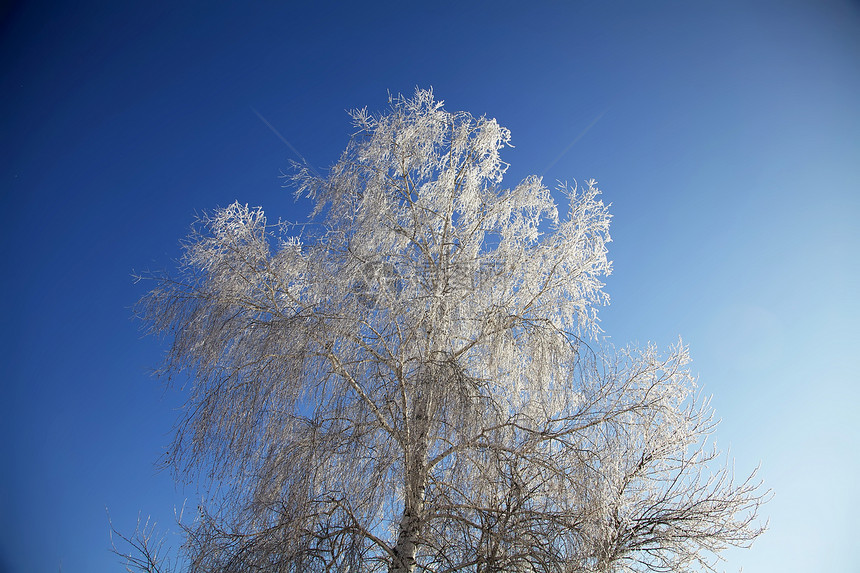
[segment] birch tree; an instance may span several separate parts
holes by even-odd
[[[313,226],[269,222],[261,209],[235,203],[201,218],[187,238],[177,274],[160,276],[137,310],[152,332],[165,335],[169,345],[163,372],[189,376],[188,396],[167,461],[182,476],[202,479],[212,486],[196,520],[186,527],[186,556],[190,571],[495,572],[678,571],[693,565],[709,567],[725,546],[748,546],[762,531],[755,518],[763,496],[753,477],[738,481],[708,441],[716,424],[710,406],[698,396],[682,343],[661,355],[654,347],[614,349],[598,341],[597,308],[607,302],[602,280],[611,270],[607,255],[610,216],[594,180],[550,190],[534,175],[511,187],[501,185],[507,166],[499,155],[512,136],[493,119],[446,111],[430,91],[417,90],[413,97],[392,97],[388,113],[351,112],[356,131],[339,161],[322,177],[304,167],[293,177],[297,194],[314,200]]]

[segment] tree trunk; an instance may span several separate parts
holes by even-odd
[[[396,544],[392,549],[394,556],[389,567],[389,573],[412,573],[416,565],[416,554],[419,543],[423,518],[427,473],[427,459],[431,400],[428,392],[420,391],[416,401],[411,421],[412,439],[412,450],[405,452],[405,469],[404,508]]]
[[[389,568],[389,573],[412,573],[416,564],[415,560],[420,526],[420,520],[413,510],[405,510],[401,523],[397,542],[393,550],[394,556]]]
[[[424,509],[424,505],[426,474],[426,445],[422,444],[412,456],[408,456],[409,467],[407,473],[403,515],[401,521],[397,541],[393,549],[394,556],[389,568],[389,573],[412,573],[416,564],[415,558],[420,539],[420,534]]]

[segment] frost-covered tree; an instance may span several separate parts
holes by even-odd
[[[430,91],[417,90],[413,98],[392,97],[388,114],[351,113],[358,131],[325,178],[300,168],[295,178],[297,194],[313,199],[315,227],[268,223],[263,211],[236,203],[201,219],[187,240],[178,275],[156,277],[157,285],[140,303],[139,312],[153,332],[166,334],[170,343],[164,372],[187,373],[192,382],[168,461],[182,475],[201,478],[214,485],[195,522],[187,526],[185,551],[191,571],[510,572],[677,571],[698,563],[707,567],[726,545],[747,546],[762,530],[754,523],[762,495],[750,478],[737,483],[707,441],[714,427],[711,408],[696,395],[685,348],[680,344],[661,357],[654,348],[614,350],[597,341],[596,307],[606,302],[601,280],[610,270],[606,247],[610,217],[594,181],[557,189],[563,212],[539,177],[529,177],[511,189],[501,186],[507,165],[498,156],[511,134],[493,119],[446,111]]]

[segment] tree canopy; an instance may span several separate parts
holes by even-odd
[[[191,571],[469,571],[678,571],[696,562],[707,567],[726,545],[747,546],[762,530],[755,517],[763,496],[753,477],[737,482],[708,440],[716,423],[688,370],[688,351],[681,343],[662,354],[653,347],[615,349],[598,339],[597,308],[608,301],[602,281],[612,268],[607,257],[610,216],[594,180],[550,190],[534,175],[509,188],[501,186],[507,166],[499,155],[512,136],[493,119],[446,111],[430,90],[417,90],[412,98],[392,96],[388,113],[351,112],[357,130],[338,162],[323,177],[300,165],[294,178],[296,193],[314,200],[313,225],[271,224],[262,209],[236,203],[201,218],[186,241],[178,273],[155,276],[156,285],[137,308],[149,328],[170,340],[164,373],[189,375],[188,397],[167,462],[182,475],[208,480],[216,486],[193,523],[186,525],[186,554]]]

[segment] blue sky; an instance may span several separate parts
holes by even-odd
[[[509,185],[534,172],[550,181],[596,178],[613,208],[611,306],[602,310],[603,328],[616,344],[653,341],[664,348],[681,336],[691,347],[694,369],[722,419],[716,442],[730,451],[739,475],[761,464],[760,475],[776,494],[765,510],[771,529],[749,550],[726,553],[725,571],[850,571],[860,567],[854,526],[859,505],[860,419],[857,414],[860,268],[860,4],[823,0],[804,2],[572,2],[366,3],[243,3],[228,7],[206,3],[73,3],[31,1],[4,9],[0,39],[2,241],[6,261],[2,292],[7,316],[1,333],[6,365],[0,401],[0,571],[122,571],[109,549],[106,506],[120,529],[130,530],[139,511],[171,530],[174,506],[197,496],[195,486],[180,487],[153,466],[169,437],[181,395],[150,376],[163,348],[157,340],[142,337],[129,309],[147,288],[131,281],[134,270],[169,268],[196,213],[236,201],[263,206],[271,217],[303,218],[309,207],[280,186],[293,154],[254,113],[256,109],[320,171],[335,162],[351,131],[346,108],[385,109],[388,94],[432,86],[448,108],[495,117],[512,131],[515,148],[505,150]]]

